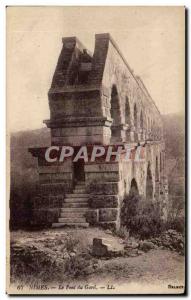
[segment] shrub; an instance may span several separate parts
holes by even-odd
[[[180,217],[180,216],[176,218],[170,218],[166,224],[165,225],[165,226],[167,230],[170,229],[176,230],[176,231],[181,233],[184,234],[185,228],[185,220],[183,216]]]
[[[158,234],[162,232],[164,228],[164,223],[161,217],[160,213],[160,209],[157,203],[155,204],[149,201],[149,202],[142,198],[138,195],[130,195],[125,198],[123,204],[122,208],[121,213],[122,224],[128,229],[130,234],[139,236],[139,238],[144,239],[149,238]]]
[[[65,274],[73,277],[77,277],[82,275],[86,275],[87,273],[87,268],[90,266],[91,262],[88,258],[82,255],[79,255],[71,257],[65,262]]]
[[[76,248],[79,243],[79,239],[73,236],[67,236],[64,241],[64,247],[67,251],[68,252],[73,252]]]
[[[128,239],[129,235],[129,232],[125,226],[122,226],[115,232],[118,237],[119,235],[119,237],[124,239]]]

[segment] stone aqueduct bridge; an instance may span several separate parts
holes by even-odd
[[[68,145],[77,146],[90,144],[109,145],[114,144],[135,147],[143,144],[145,151],[146,159],[142,161],[131,160],[127,161],[121,159],[117,162],[106,162],[97,160],[96,162],[80,162],[74,163],[71,158],[61,163],[48,164],[44,158],[44,148],[34,148],[29,150],[38,160],[39,168],[39,190],[37,195],[34,199],[34,219],[37,223],[61,226],[69,222],[85,224],[97,224],[107,227],[120,227],[120,210],[125,195],[129,195],[130,191],[135,190],[149,201],[160,204],[161,212],[165,218],[168,195],[167,183],[165,177],[165,147],[163,137],[163,126],[160,113],[140,78],[135,76],[115,43],[109,34],[95,34],[95,47],[93,55],[87,50],[76,37],[63,38],[63,46],[61,51],[48,95],[50,111],[50,120],[44,121],[51,132],[51,145]],[[76,182],[80,180],[77,191],[81,189],[87,202],[82,205],[72,202],[72,198],[66,198],[74,196],[73,200],[78,201],[74,191]],[[69,204],[65,204],[65,199],[69,199]]]

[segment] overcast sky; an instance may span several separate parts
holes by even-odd
[[[47,95],[62,45],[61,37],[77,36],[86,47],[93,52],[94,48],[94,34],[109,32],[117,44],[135,74],[140,76],[162,114],[184,112],[184,7],[76,7],[15,7],[7,8],[7,73],[8,127],[12,131],[40,128],[43,126],[42,121],[49,118],[48,100]]]

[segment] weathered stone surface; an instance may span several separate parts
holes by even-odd
[[[90,209],[92,210],[88,210],[85,214],[86,220],[90,225],[97,225],[99,221],[99,213],[98,209],[93,209],[95,210]]]
[[[93,194],[106,195],[118,195],[120,188],[120,183],[118,182],[102,182],[98,181],[100,182],[95,182],[90,185],[89,188],[89,192]]]
[[[115,195],[91,195],[89,198],[89,206],[93,208],[117,208],[119,204],[119,197]]]
[[[124,246],[119,244],[118,242],[113,239],[99,238],[94,238],[93,241],[93,245],[92,254],[98,257],[104,257],[119,256],[123,255],[124,251]]]
[[[103,228],[106,229],[115,230],[119,228],[120,224],[119,219],[116,221],[111,221],[103,222],[99,221],[99,225]]]
[[[118,216],[119,210],[120,209],[112,208],[101,208],[103,209],[99,209],[99,221],[104,222],[116,221]]]
[[[74,37],[63,38],[63,47],[61,51],[48,95],[50,111],[50,120],[44,121],[51,132],[51,145],[69,145],[77,147],[84,145],[103,145],[107,147],[112,144],[134,149],[127,163],[123,155],[118,162],[102,160],[98,159],[92,163],[86,161],[80,172],[87,187],[86,192],[90,194],[89,201],[89,209],[100,209],[98,223],[103,226],[120,226],[120,215],[116,210],[121,208],[124,196],[130,194],[135,186],[139,194],[150,201],[157,200],[160,204],[160,212],[166,219],[167,215],[168,185],[165,178],[165,146],[163,140],[162,118],[154,102],[141,79],[133,73],[117,46],[109,34],[97,34],[95,38],[95,47],[93,55]],[[62,163],[51,164],[45,160],[44,153],[46,147],[29,149],[31,153],[38,158],[40,187],[39,192],[41,199],[36,205],[40,208],[62,206],[59,199],[53,196],[58,195],[72,194],[76,181],[81,180],[78,176],[75,166],[72,162],[72,158]],[[143,160],[136,159],[135,153],[141,143],[145,155]],[[97,213],[93,212],[86,216],[92,224],[97,221]],[[72,205],[78,208],[78,203]]]
[[[47,208],[45,209],[53,208],[57,208],[61,207],[62,201],[63,203],[64,196],[62,195],[57,195],[47,194],[49,195],[44,195],[37,197],[36,196],[33,200],[33,208]]]
[[[63,173],[49,173],[43,174],[45,173],[39,174],[39,181],[41,184],[46,183],[63,183],[63,181],[73,180],[72,179],[72,173],[70,172],[67,172]]]
[[[95,172],[89,173],[91,172],[86,172],[86,180],[89,181],[99,180],[102,179],[103,181],[110,182],[110,181],[113,182],[118,182],[120,179],[120,174],[117,172]]]
[[[51,227],[51,225],[52,223],[57,221],[59,216],[60,210],[59,208],[51,209],[47,209],[49,208],[44,209],[40,208],[42,209],[34,209],[33,212],[33,217],[31,221],[31,224],[35,226],[42,225]]]
[[[93,163],[89,163],[85,165],[85,172],[102,172],[106,173],[115,172],[119,172],[119,164],[113,163],[111,163],[107,164],[103,162],[104,163],[99,164]]]
[[[66,193],[70,193],[71,190],[72,192],[72,185],[73,187],[72,181],[65,181],[67,182],[57,183],[52,183],[40,184],[39,187],[39,191],[41,194],[42,195],[50,195],[48,194],[55,195],[65,195]]]
[[[156,247],[154,244],[154,243],[147,241],[140,241],[139,245],[139,249],[146,252],[152,249],[155,249]]]

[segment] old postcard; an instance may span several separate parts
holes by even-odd
[[[185,8],[180,6],[109,7],[15,7],[7,7],[7,149],[8,153],[7,172],[7,294],[54,294],[93,295],[140,294],[184,294],[186,286],[185,275]]]

